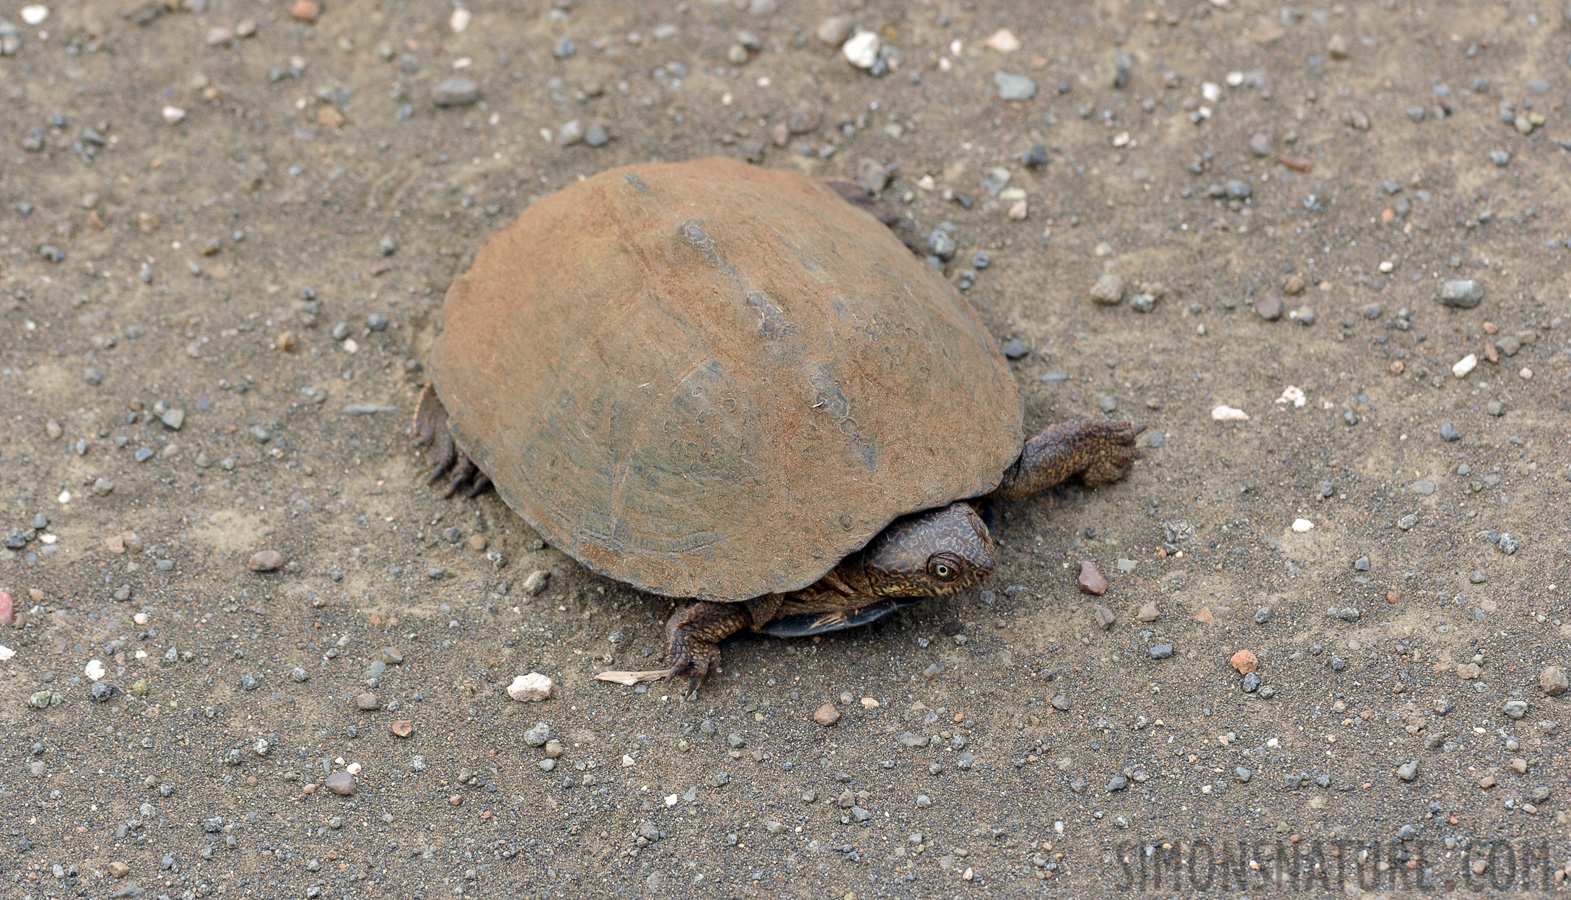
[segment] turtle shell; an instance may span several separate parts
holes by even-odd
[[[984,494],[995,486],[1022,446],[1022,403],[1008,366],[976,313],[940,274],[916,258],[884,225],[815,179],[720,158],[672,164],[650,163],[605,171],[532,204],[511,227],[491,238],[445,297],[445,329],[435,344],[432,379],[458,446],[490,477],[499,495],[550,543],[605,576],[663,595],[731,602],[808,586],[901,515]]]

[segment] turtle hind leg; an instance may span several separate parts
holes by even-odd
[[[414,428],[416,436],[415,445],[425,447],[425,460],[429,468],[427,483],[434,484],[447,475],[446,497],[466,488],[469,496],[476,496],[492,485],[489,479],[457,446],[449,428],[446,411],[432,386],[428,384],[423,390],[417,410]]]
[[[1014,499],[1028,497],[1077,477],[1090,488],[1117,481],[1126,474],[1133,461],[1143,455],[1135,443],[1145,426],[1123,421],[1089,420],[1055,424],[1026,442],[1019,458],[1005,471],[1001,484],[988,498]]]
[[[667,622],[669,677],[687,679],[689,693],[695,696],[699,687],[710,674],[719,669],[720,656],[719,643],[745,629],[761,630],[764,624],[773,619],[782,604],[780,595],[765,595],[743,603],[726,603],[699,601],[676,611]]]

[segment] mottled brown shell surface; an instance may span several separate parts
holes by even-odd
[[[509,229],[492,237],[446,295],[444,328],[433,353],[433,381],[459,446],[489,475],[501,497],[549,542],[599,573],[656,594],[737,601],[810,585],[900,515],[987,493],[1022,449],[1022,407],[1011,372],[975,313],[944,278],[917,259],[882,224],[812,179],[720,158],[673,164],[643,164],[604,172],[532,204]]]

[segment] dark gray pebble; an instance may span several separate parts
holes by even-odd
[[[480,90],[476,82],[467,78],[455,76],[443,81],[432,90],[431,99],[437,107],[459,107],[471,105],[480,99]]]
[[[1442,305],[1462,309],[1470,309],[1479,305],[1485,295],[1480,283],[1475,280],[1467,280],[1452,280],[1444,282],[1438,296],[1438,300]]]
[[[954,257],[957,249],[957,245],[953,237],[945,230],[941,228],[933,231],[929,236],[927,240],[928,247],[933,255],[946,262]]]

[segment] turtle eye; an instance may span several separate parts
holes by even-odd
[[[942,556],[934,556],[928,563],[928,571],[930,575],[940,581],[946,582],[951,581],[958,577],[960,573],[959,567],[951,560]]]

